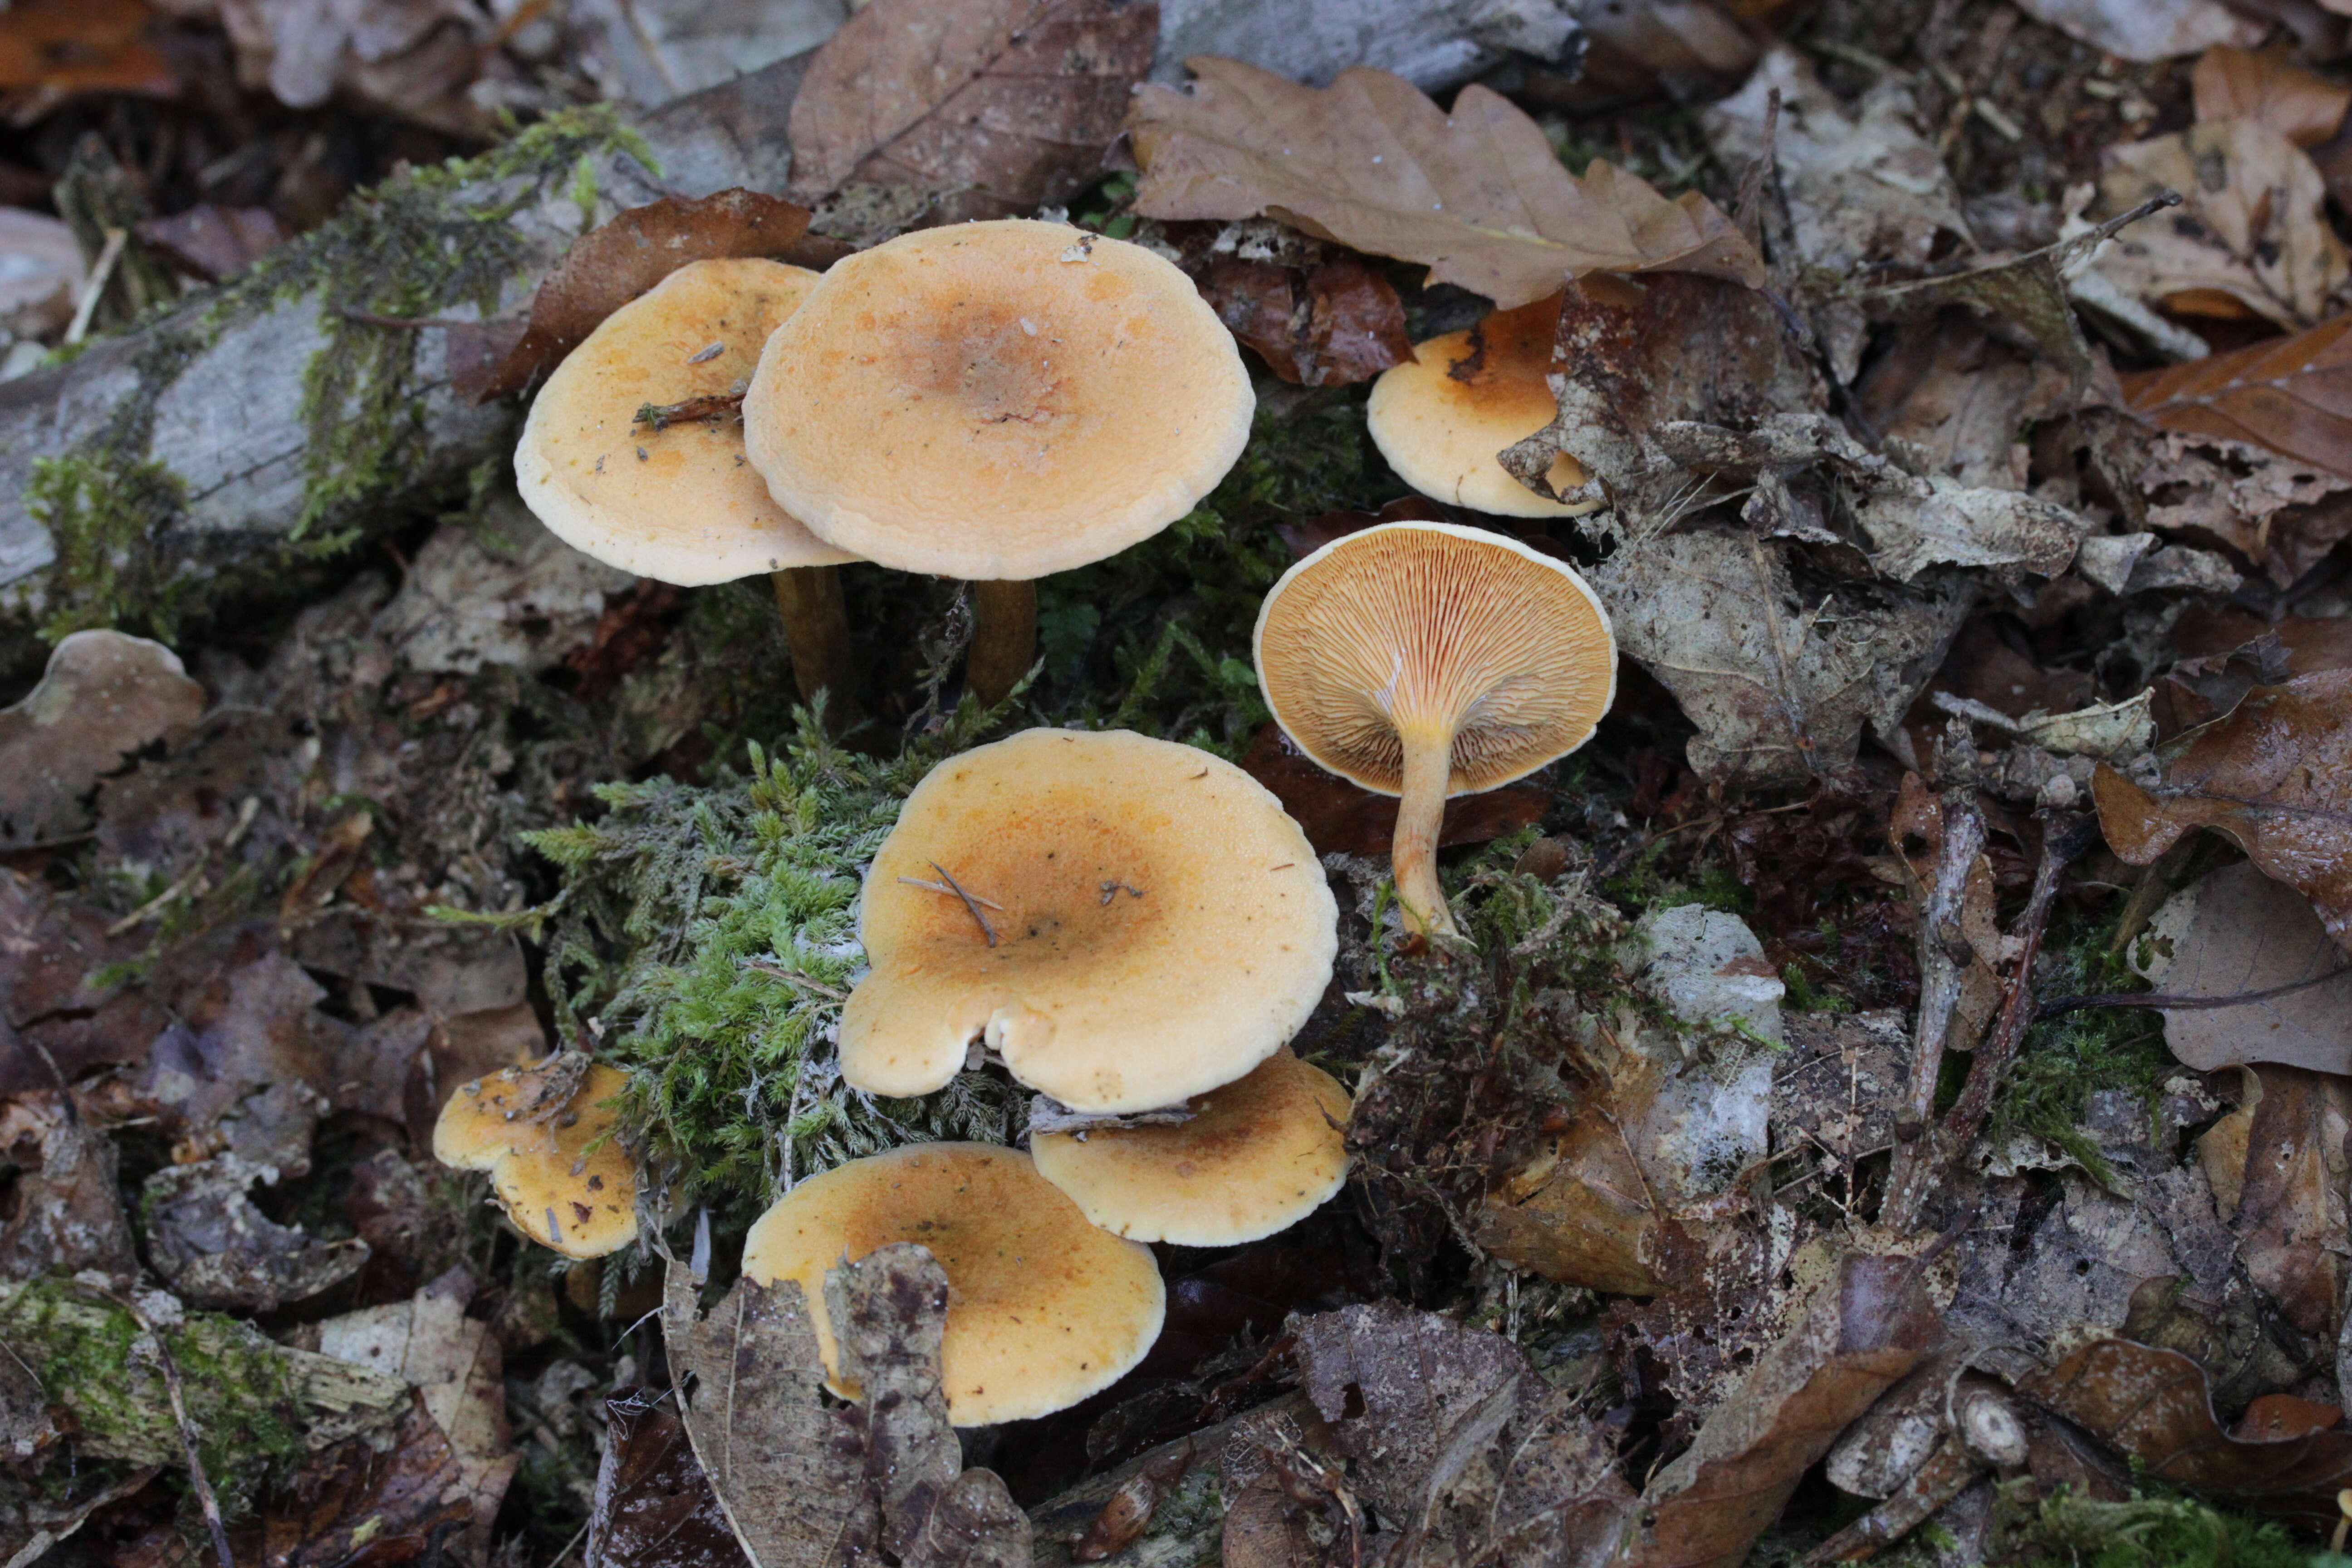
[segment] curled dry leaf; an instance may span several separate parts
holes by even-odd
[[[419,1399],[385,1446],[356,1438],[310,1457],[272,1498],[261,1523],[262,1559],[274,1568],[340,1568],[357,1563],[394,1563],[434,1560],[448,1549],[476,1521],[477,1497],[448,1441]],[[489,1497],[493,1512],[504,1481]]]
[[[1282,381],[1310,386],[1346,384],[1362,381],[1413,357],[1402,301],[1387,279],[1360,259],[1341,254],[1305,270],[1274,262],[1220,257],[1195,278],[1202,293],[1234,336],[1259,353]]]
[[[1718,208],[1694,193],[1671,202],[1607,161],[1596,161],[1580,179],[1563,168],[1539,125],[1505,98],[1476,83],[1462,89],[1449,116],[1403,78],[1361,68],[1342,72],[1328,89],[1307,88],[1234,60],[1202,56],[1189,62],[1196,76],[1190,92],[1148,84],[1138,92],[1127,121],[1141,174],[1134,210],[1150,217],[1235,219],[1265,215],[1361,251],[1429,265],[1432,281],[1458,284],[1510,309],[1555,293],[1566,279],[1592,271],[1697,270],[1753,287],[1764,281],[1762,259]]]
[[[2305,899],[2246,863],[2219,868],[2170,898],[2151,921],[2147,941],[2134,944],[2134,967],[2163,994],[2200,998],[2245,997],[2300,984],[2302,988],[2227,1007],[2166,1009],[2166,1040],[2175,1058],[2199,1071],[2269,1061],[2336,1074],[2352,1074],[2352,958],[2332,942]],[[2334,973],[2333,983],[2305,984]]]
[[[275,1224],[254,1204],[248,1193],[264,1174],[234,1153],[187,1164],[168,1166],[149,1177],[142,1194],[149,1256],[155,1269],[179,1296],[199,1307],[263,1312],[314,1297],[354,1275],[370,1257],[364,1241],[330,1243],[314,1239],[299,1227]]]
[[[72,633],[54,648],[40,683],[17,703],[0,710],[0,847],[18,847],[78,834],[91,823],[84,801],[103,775],[120,769],[127,756],[155,742],[184,733],[202,715],[205,698],[200,686],[187,678],[179,658],[162,644],[107,629]]]
[[[460,394],[478,403],[520,392],[537,375],[553,367],[611,313],[690,261],[757,256],[793,260],[794,245],[806,232],[810,215],[803,206],[738,187],[700,198],[672,196],[620,213],[578,240],[537,289],[523,333],[502,354],[492,357],[480,341],[468,343],[468,362],[488,367],[475,379],[456,379]],[[500,322],[479,323],[473,337],[506,330]]]
[[[2268,1064],[2242,1070],[2243,1097],[2239,1107],[2200,1138],[2198,1151],[2215,1194],[2216,1206],[2238,1236],[2238,1254],[2249,1278],[2276,1302],[2280,1314],[2305,1334],[2328,1333],[2352,1254],[2352,1215],[2347,1215],[2343,1177],[2348,1131],[2352,1133],[2352,1079]]]
[[[2242,440],[2168,430],[2150,435],[2137,478],[2147,500],[2147,521],[2153,527],[2224,544],[2266,573],[2281,589],[2294,585],[2352,531],[2352,479],[2320,463],[2290,457]]]
[[[2191,1488],[2231,1504],[2280,1515],[2310,1530],[2325,1531],[2340,1517],[2335,1493],[2352,1479],[2352,1435],[2339,1430],[2316,1431],[2280,1441],[2251,1441],[2231,1436],[2216,1416],[2203,1368],[2184,1353],[2108,1338],[2084,1346],[2047,1371],[2032,1373],[2017,1384],[2023,1396],[2094,1434],[2145,1465],[2147,1477],[2163,1484]]]
[[[1117,136],[1133,84],[1150,69],[1158,36],[1158,6],[1131,0],[1002,0],[945,5],[928,0],[871,0],[820,47],[801,84],[790,115],[793,195],[813,202],[853,181],[978,194],[993,203],[989,217],[1069,199],[1099,172],[1103,153]]]
[[[2282,53],[2251,51],[2220,45],[2207,50],[2198,61],[2191,77],[2195,117],[2200,122],[2235,118],[2259,122],[2300,147],[2309,149],[2331,140],[2342,123],[2347,108],[2352,108],[2352,90],[2290,62]]]
[[[681,1419],[647,1390],[621,1387],[604,1400],[606,1441],[593,1499],[587,1549],[587,1561],[610,1568],[751,1568],[706,1476],[695,1458]]]
[[[2352,315],[2339,315],[2306,331],[2158,371],[2136,373],[2122,378],[2126,400],[2132,411],[2163,429],[2258,445],[2340,475],[2352,476]]]
[[[2115,853],[2133,865],[2148,865],[2194,826],[2213,828],[2239,844],[2257,868],[2309,898],[2335,942],[2352,952],[2352,670],[2331,669],[2255,689],[2227,716],[2184,734],[2159,750],[2160,776],[2145,789],[2106,765],[2095,774],[2094,790],[2102,827]]]

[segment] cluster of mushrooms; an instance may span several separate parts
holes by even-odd
[[[950,1420],[970,1426],[1037,1415],[1079,1402],[1138,1365],[1159,1334],[1166,1298],[1150,1242],[1218,1247],[1262,1238],[1303,1219],[1343,1184],[1348,1092],[1288,1047],[1331,984],[1339,911],[1317,853],[1272,793],[1213,753],[1133,733],[1038,728],[948,759],[918,784],[865,878],[857,929],[870,965],[843,1009],[838,1067],[848,1086],[880,1096],[922,1096],[989,1062],[1040,1095],[1028,1152],[966,1142],[915,1145],[853,1162],[796,1184],[751,1228],[742,1261],[748,1278],[800,1283],[829,1367],[839,1367],[821,1287],[827,1269],[899,1240],[929,1248],[951,1289],[941,1362]],[[1024,674],[1034,647],[1034,578],[1112,554],[1181,518],[1225,475],[1246,442],[1255,401],[1234,340],[1180,269],[1148,248],[1045,221],[1007,220],[913,232],[845,259],[821,276],[761,259],[692,262],[612,316],[555,370],[534,403],[516,460],[525,501],[568,542],[631,572],[684,584],[772,573],[800,690],[840,721],[855,693],[836,564],[858,559],[972,583],[977,623],[966,682],[993,702]],[[1286,734],[1321,766],[1400,801],[1393,864],[1400,906],[1424,938],[1456,931],[1434,865],[1446,798],[1517,779],[1583,743],[1613,695],[1614,649],[1601,605],[1570,568],[1507,537],[1447,523],[1391,523],[1346,536],[1298,562],[1266,596],[1254,640],[1262,689]],[[615,1069],[510,1068],[453,1095],[436,1131],[439,1159],[488,1173],[511,1220],[535,1239],[576,1258],[611,1253],[636,1238],[635,1173],[614,1135]],[[1549,417],[1505,383],[1528,356],[1437,342],[1374,389],[1372,433],[1399,471],[1431,493],[1491,510],[1559,510],[1510,482],[1492,454]],[[694,417],[698,399],[730,408],[742,381],[740,419]]]

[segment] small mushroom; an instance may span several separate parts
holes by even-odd
[[[1036,577],[1096,562],[1154,534],[1190,510],[1227,472],[1246,444],[1255,401],[1234,339],[1181,271],[1149,249],[1057,223],[1009,218],[917,230],[837,262],[766,346],[744,405],[747,450],[778,503],[835,545],[890,567],[972,581],[977,616],[966,681],[984,703],[1000,700],[1034,659]]]
[[[846,1002],[840,1028],[840,1069],[852,1087],[888,1096],[917,1096],[943,1088],[982,1047],[998,1053],[1014,1078],[1082,1112],[1116,1115],[1168,1107],[1244,1075],[1294,1036],[1327,987],[1337,949],[1337,908],[1314,850],[1275,796],[1236,766],[1195,748],[1127,732],[1035,729],[951,758],[933,769],[911,794],[866,876],[858,930],[873,968]]]
[[[812,703],[822,689],[836,732],[853,722],[855,673],[837,565],[858,558],[817,538],[774,501],[745,455],[741,424],[734,416],[681,417],[656,429],[639,414],[709,397],[722,405],[751,373],[769,334],[802,303],[819,274],[758,258],[690,262],[607,318],[552,372],[534,400],[515,459],[520,495],[534,513],[564,542],[626,572],[683,586],[725,582],[764,572],[772,576],[800,694]]]
[[[636,1168],[614,1133],[618,1114],[608,1105],[625,1086],[625,1074],[609,1066],[589,1065],[571,1094],[561,1094],[565,1058],[552,1057],[536,1064],[505,1069],[461,1087],[446,1101],[435,1126],[435,1157],[452,1168],[489,1172],[495,1194],[511,1220],[527,1235],[567,1257],[584,1259],[611,1254],[636,1240]]]
[[[1391,851],[1398,899],[1424,931],[1459,934],[1437,877],[1434,855],[1446,797],[1495,789],[1583,745],[1614,697],[1615,650],[1606,612],[1575,571],[1510,539],[1453,524],[1400,521],[1343,536],[1295,563],[1265,597],[1256,626],[1254,653],[1263,692],[1280,727],[1315,763],[1370,791],[1401,797]]]
[[[927,1247],[946,1275],[950,1294],[941,1350],[943,1388],[951,1424],[967,1426],[1034,1417],[1069,1406],[1114,1383],[1140,1362],[1160,1332],[1165,1290],[1150,1250],[1090,1226],[1074,1203],[1040,1177],[1027,1154],[992,1145],[942,1142],[911,1146],[853,1161],[798,1184],[753,1225],[744,1243],[743,1274],[764,1285],[789,1279],[801,1285],[832,1387],[847,1397],[856,1391],[845,1381],[823,1289],[827,1271],[893,1243],[911,1242]]]
[[[1192,1100],[1192,1119],[1177,1125],[1116,1128],[1034,1137],[1031,1148],[1039,1173],[1070,1197],[1096,1226],[1132,1240],[1202,1247],[1234,1246],[1265,1237],[1306,1217],[1340,1188],[1349,1163],[1343,1133],[1350,1099],[1335,1079],[1284,1048],[1240,1079]]]
[[[1603,504],[1597,500],[1567,504],[1548,500],[1520,484],[1497,460],[1497,453],[1552,423],[1558,409],[1547,379],[1560,299],[1555,296],[1517,309],[1492,313],[1474,328],[1414,345],[1415,358],[1382,372],[1370,393],[1367,413],[1370,434],[1391,468],[1423,496],[1486,513],[1531,518],[1580,515]],[[1585,484],[1588,477],[1571,457],[1562,454],[1547,478],[1561,494]]]

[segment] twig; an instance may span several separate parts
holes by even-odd
[[[783,980],[836,1001],[845,1001],[849,994],[802,972],[792,970],[764,959],[749,958],[740,961],[741,967]]]
[[[2017,929],[2022,946],[2011,978],[2001,1014],[1992,1034],[1974,1056],[1960,1096],[1946,1120],[1941,1142],[1955,1154],[1968,1148],[1989,1114],[1994,1094],[2038,1011],[2032,997],[2032,970],[2064,868],[2098,841],[2097,817],[2090,814],[2047,809],[2040,814],[2043,826],[2042,847],[2028,904]]]
[[[1898,1142],[1880,1221],[1906,1231],[1915,1223],[1941,1163],[1934,1157],[1936,1142],[1931,1123],[1944,1052],[1958,1002],[1962,971],[1973,954],[1958,924],[1969,873],[1984,843],[1985,826],[1969,788],[1948,790],[1941,802],[1942,839],[1935,879],[1921,915],[1919,942],[1922,981],[1917,1028],[1904,1098],[1898,1108],[1895,1130]]]
[[[90,327],[98,303],[126,246],[129,236],[126,228],[107,228],[101,250],[92,268],[63,340],[66,345],[78,344],[83,340]]]
[[[961,896],[969,902],[976,902],[986,908],[996,910],[1003,913],[1003,906],[990,900],[969,893],[954,886],[908,877],[898,877],[897,882],[949,896]]]
[[[979,901],[971,894],[962,889],[944,868],[935,861],[929,863],[946,884],[948,889],[961,900],[982,929],[987,946],[992,949],[997,943],[996,934],[987,920]]]
[[[657,433],[677,423],[716,420],[730,415],[739,415],[744,399],[741,391],[690,397],[670,405],[658,405],[648,404],[641,405],[633,418],[633,424],[646,424]]]
[[[109,1291],[100,1291],[127,1311],[142,1332],[155,1343],[157,1362],[165,1380],[168,1397],[190,1472],[190,1479],[221,1568],[236,1568],[220,1508],[200,1457],[193,1424],[188,1415],[181,1376],[163,1336],[132,1300]]]
[[[106,937],[120,938],[171,904],[194,886],[211,863],[212,852],[208,850],[199,857],[190,869],[155,898],[106,929]],[[237,818],[220,847],[223,852],[232,851],[252,824],[260,804],[257,795],[247,795],[240,805]]]
[[[2036,1020],[2070,1010],[2106,1007],[2142,1007],[2161,1010],[2210,1010],[2252,1005],[2352,977],[2352,968],[2340,968],[2319,975],[2261,991],[2218,996],[2192,996],[2149,993],[2129,993],[2062,997],[2038,1003],[2035,1014]]]

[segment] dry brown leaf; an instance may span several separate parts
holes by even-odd
[[[52,652],[40,684],[17,703],[0,710],[0,847],[20,847],[77,834],[90,824],[86,800],[102,776],[121,767],[127,756],[157,741],[182,735],[201,717],[205,702],[202,688],[187,678],[178,657],[160,643],[108,630],[88,630],[64,637]]]
[[[2307,150],[2333,138],[2352,104],[2352,90],[2289,62],[2283,54],[2216,46],[2201,56],[2191,76],[2195,116],[2200,122],[2236,118],[2258,122]]]
[[[2162,994],[2188,997],[2247,996],[2337,974],[2336,981],[2231,1007],[2166,1009],[2166,1041],[2178,1060],[2201,1071],[2268,1061],[2333,1073],[2352,1074],[2352,960],[2333,942],[2305,898],[2243,862],[2220,868],[2176,894],[2156,913],[2146,943],[2134,943],[2134,967]]]
[[[2166,1485],[2192,1488],[2229,1502],[2283,1517],[2323,1532],[2339,1517],[2335,1493],[2352,1478],[2352,1435],[2339,1430],[2313,1432],[2278,1442],[2248,1441],[2230,1436],[2215,1415],[2204,1369],[2184,1353],[2111,1338],[2083,1347],[2049,1370],[2023,1377],[2017,1389],[2028,1398],[2095,1435],[2145,1465],[2147,1478]]]
[[[2293,586],[2352,530],[2352,479],[2320,464],[2301,461],[2246,442],[2168,430],[2151,434],[2137,479],[2146,497],[2147,524],[2202,542],[2223,544],[2263,570],[2281,589]]]
[[[1767,1351],[1701,1427],[1691,1447],[1657,1474],[1644,1489],[1638,1532],[1615,1561],[1628,1568],[1738,1568],[1756,1539],[1772,1523],[1806,1471],[1825,1455],[1841,1432],[1940,1342],[1943,1327],[1920,1282],[1920,1265],[1906,1258],[1849,1257],[1788,1333]]]
[[[1127,123],[1142,172],[1134,210],[1150,217],[1239,219],[1263,214],[1360,250],[1429,265],[1431,281],[1454,283],[1511,309],[1555,293],[1565,280],[1594,271],[1696,270],[1757,287],[1766,277],[1760,257],[1718,208],[1694,193],[1671,202],[1607,161],[1595,161],[1580,179],[1562,167],[1539,125],[1506,99],[1476,83],[1462,89],[1449,116],[1402,78],[1361,68],[1342,72],[1328,89],[1305,87],[1234,60],[1204,56],[1187,61],[1197,78],[1189,92],[1153,84],[1139,89]]]
[[[2352,1133],[2352,1079],[2272,1064],[2242,1068],[2243,1098],[2239,1107],[2199,1140],[2199,1153],[2215,1194],[2217,1207],[2239,1237],[2239,1256],[2250,1279],[2273,1299],[2284,1319],[2304,1333],[2333,1337],[2342,1281],[2352,1258],[2352,1222],[2346,1198],[2347,1133]]]
[[[47,103],[79,92],[125,92],[161,96],[174,93],[179,84],[168,62],[147,39],[159,19],[143,0],[20,0],[0,14],[0,89],[39,94],[27,103]]]
[[[1276,262],[1219,257],[1195,276],[1201,292],[1236,338],[1258,353],[1282,381],[1311,386],[1345,384],[1363,381],[1413,357],[1402,300],[1384,277],[1360,259],[1341,254],[1305,270]]]
[[[2324,213],[2325,182],[2309,157],[2285,137],[2257,121],[2237,119],[2200,123],[2186,131],[2110,150],[2099,186],[2102,207],[2112,216],[2172,190],[2182,194],[2183,205],[2122,231],[2096,254],[2090,268],[2130,297],[2181,313],[2268,320],[2291,331],[2320,321],[2352,268]]]
[[[586,1550],[587,1560],[604,1568],[751,1568],[693,1454],[681,1420],[650,1390],[621,1387],[604,1400],[607,1439],[595,1486]]]
[[[2158,371],[2136,373],[2122,378],[2127,405],[2137,415],[2164,429],[2258,445],[2341,475],[2352,476],[2352,342],[2347,342],[2352,315],[2339,315],[2306,331]]]
[[[1474,1222],[1477,1245],[1505,1262],[1555,1280],[1619,1294],[1648,1296],[1661,1289],[1649,1263],[1659,1218],[1622,1129],[1601,1107],[1586,1107],[1552,1142],[1492,1187]]]
[[[982,194],[997,204],[992,216],[1068,199],[1099,172],[1103,153],[1117,136],[1132,86],[1150,67],[1158,34],[1158,6],[1111,0],[986,0],[974,4],[940,5],[937,0],[871,0],[819,48],[792,105],[793,194],[812,202],[852,181]]]
[[[2337,945],[2352,952],[2352,671],[2336,670],[2300,676],[2278,685],[2256,687],[2228,716],[2180,736],[2158,752],[2162,776],[2147,790],[2102,764],[2093,783],[2102,827],[2116,855],[2135,865],[2148,865],[2194,826],[2213,828],[2238,843],[2260,869],[2308,897]]]
[[[356,1438],[313,1455],[273,1496],[259,1530],[262,1560],[274,1568],[340,1568],[357,1563],[399,1563],[452,1557],[477,1516],[477,1497],[467,1484],[471,1479],[419,1398],[387,1446]],[[492,1511],[504,1485],[489,1496]]]
[[[540,286],[531,303],[527,328],[509,351],[492,362],[481,379],[456,381],[459,392],[477,403],[521,391],[535,376],[553,367],[612,312],[648,289],[680,267],[696,260],[754,257],[788,258],[806,230],[810,215],[803,206],[736,187],[700,198],[672,196],[621,213],[578,240]]]
[[[2020,8],[2032,17],[2082,39],[2099,50],[2138,62],[2152,62],[2191,54],[2215,44],[2232,44],[2250,48],[2260,43],[2267,31],[2266,24],[2238,15],[2220,0],[2020,0]]]

